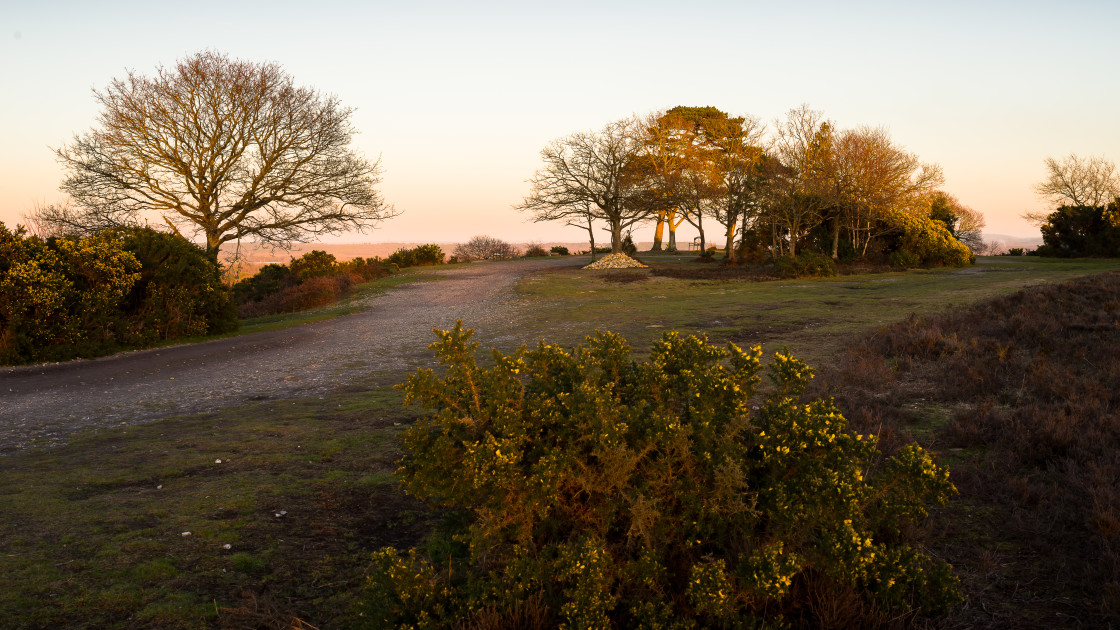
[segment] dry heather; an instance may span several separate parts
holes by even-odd
[[[969,604],[944,623],[944,627],[1116,627],[1120,622],[1120,359],[1120,273],[1111,272],[1053,285],[1034,287],[960,311],[929,318],[915,317],[877,332],[850,348],[840,368],[822,379],[821,392],[831,393],[857,429],[879,433],[887,449],[915,438],[940,452],[962,497],[940,515],[932,534],[933,549],[957,567],[969,596]]]

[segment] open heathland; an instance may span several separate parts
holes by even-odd
[[[907,621],[941,627],[1105,627],[1117,624],[1117,460],[1115,348],[1120,344],[1120,279],[1114,274],[1059,285],[1064,280],[1120,267],[1109,261],[1047,261],[1031,258],[984,258],[973,268],[883,273],[771,282],[698,277],[710,265],[682,257],[640,256],[653,270],[578,272],[577,265],[539,268],[519,284],[516,307],[534,315],[519,319],[519,336],[529,344],[542,337],[568,346],[597,328],[624,334],[640,356],[667,330],[708,334],[713,341],[763,346],[766,356],[785,346],[819,370],[815,394],[832,395],[857,430],[878,434],[887,450],[916,438],[946,466],[961,495],[935,514],[925,533],[927,553],[952,563],[968,600],[943,619]],[[414,547],[439,524],[438,516],[403,492],[393,476],[404,430],[422,410],[402,407],[399,393],[388,387],[406,375],[382,372],[378,379],[309,396],[235,404],[211,412],[87,432],[55,447],[26,449],[0,458],[0,614],[11,627],[269,628],[358,626],[371,553],[384,545]],[[406,299],[407,286],[376,298],[372,305]],[[658,267],[673,265],[686,277],[654,275]],[[643,274],[619,281],[617,273]]]

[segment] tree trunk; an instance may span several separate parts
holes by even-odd
[[[740,230],[740,245],[736,252],[737,256],[737,260],[742,259],[747,252],[745,251],[746,241],[746,236],[748,225],[748,212],[744,211],[742,214]]]
[[[206,255],[217,263],[220,250],[220,234],[216,232],[211,232],[207,231],[206,236]]]
[[[595,262],[596,258],[595,245],[594,233],[592,221],[589,216],[587,229],[589,234],[590,246],[591,262]]]
[[[667,250],[671,252],[677,252],[676,233],[676,227],[670,223],[669,228],[669,240]]]
[[[622,230],[621,221],[611,221],[611,231],[612,253],[616,254],[622,252]]]
[[[732,263],[736,262],[737,257],[737,253],[734,247],[734,238],[737,228],[736,222],[729,222],[726,232],[726,246],[724,259]]]
[[[665,224],[666,223],[664,211],[658,213],[653,244],[650,251],[661,251]]]
[[[835,261],[839,259],[838,252],[840,229],[840,216],[838,212],[837,215],[833,218],[832,233],[832,257]]]

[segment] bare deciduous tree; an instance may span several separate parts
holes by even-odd
[[[840,132],[835,145],[843,181],[839,197],[855,251],[866,253],[869,242],[883,230],[893,229],[890,221],[884,221],[893,213],[928,214],[930,194],[945,181],[939,165],[922,163],[916,154],[909,153],[894,144],[885,130],[880,128],[861,127]]]
[[[1120,176],[1117,172],[1115,164],[1101,156],[1091,156],[1083,159],[1073,153],[1062,160],[1057,160],[1051,157],[1046,158],[1045,162],[1047,177],[1034,188],[1039,195],[1057,206],[1061,205],[1098,207],[1106,205],[1120,194]]]
[[[583,216],[607,222],[611,235],[613,253],[621,253],[624,229],[647,218],[651,214],[648,205],[635,202],[642,189],[636,185],[630,165],[640,147],[637,121],[629,119],[610,123],[598,132],[578,132],[552,142],[540,152],[545,164],[530,180],[531,192],[516,209],[533,213],[535,220],[569,219],[574,216]]]
[[[777,156],[786,168],[785,177],[772,179],[774,189],[769,210],[773,222],[788,238],[788,252],[795,256],[798,241],[810,230],[821,222],[824,211],[835,204],[831,194],[835,179],[833,151],[833,124],[823,119],[823,114],[804,105],[789,111],[785,121],[775,121],[776,134],[774,148]],[[775,242],[776,250],[782,250],[781,243]]]
[[[371,162],[348,148],[355,131],[350,124],[352,110],[341,106],[337,98],[295,85],[292,78],[275,63],[252,63],[207,50],[183,59],[171,68],[160,67],[153,78],[131,72],[94,95],[102,109],[96,127],[56,152],[68,172],[61,188],[72,196],[82,212],[56,217],[59,221],[92,224],[129,223],[146,214],[155,214],[172,229],[203,235],[208,253],[215,257],[221,244],[245,237],[280,246],[314,235],[368,227],[396,213],[375,190],[380,180],[379,161]]]
[[[480,235],[471,238],[466,244],[457,245],[454,251],[455,256],[464,261],[475,260],[508,259],[517,257],[520,253],[514,246],[498,238],[484,235]]]
[[[69,200],[45,205],[36,203],[31,211],[23,215],[23,219],[32,233],[42,238],[68,236],[87,237],[110,228],[130,226],[134,223],[129,217],[116,217],[78,208]]]

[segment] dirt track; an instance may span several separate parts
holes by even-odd
[[[476,331],[475,339],[486,345],[508,347],[520,342],[518,321],[532,314],[520,306],[512,289],[518,277],[545,268],[579,264],[568,257],[491,264],[485,263],[453,267],[431,272],[445,277],[438,281],[410,283],[369,299],[362,312],[308,325],[195,344],[126,353],[100,359],[30,367],[0,368],[0,454],[13,452],[34,443],[56,443],[80,429],[133,424],[164,416],[197,412],[264,398],[309,396],[390,376],[399,379],[407,370],[432,361],[426,347],[433,339],[432,328],[450,328],[458,318]]]

